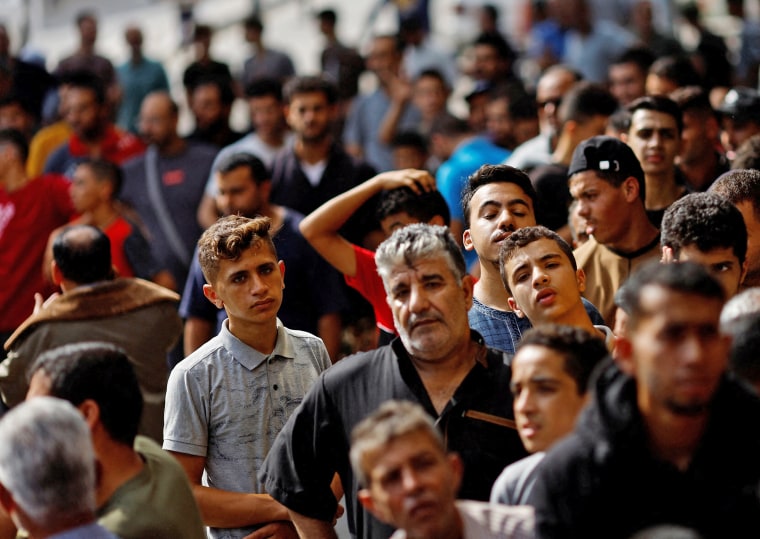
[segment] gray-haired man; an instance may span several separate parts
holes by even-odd
[[[459,247],[445,228],[415,223],[397,231],[381,245],[376,254],[376,262],[385,287],[399,337],[389,345],[345,359],[329,369],[311,389],[279,435],[264,465],[262,477],[267,492],[288,508],[301,537],[335,537],[331,524],[337,503],[329,487],[334,474],[339,474],[346,495],[349,528],[359,538],[389,537],[391,529],[356,505],[358,485],[349,463],[350,434],[354,426],[389,399],[406,400],[419,403],[445,433],[448,450],[459,452],[464,462],[465,468],[460,497],[487,501],[490,487],[503,466],[525,454],[515,430],[511,410],[512,397],[509,391],[510,370],[504,353],[486,347],[480,336],[468,328],[467,311],[472,302],[473,280],[467,273]]]

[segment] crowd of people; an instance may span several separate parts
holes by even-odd
[[[32,538],[331,538],[344,512],[351,536],[364,539],[760,537],[760,49],[760,26],[744,15],[744,1],[726,0],[728,14],[741,24],[740,45],[733,53],[706,25],[697,3],[675,7],[667,0],[620,0],[615,11],[595,0],[534,0],[524,40],[502,34],[498,4],[458,5],[459,17],[476,15],[479,34],[469,42],[450,48],[435,41],[426,0],[399,3],[398,32],[370,36],[363,51],[339,41],[338,12],[325,8],[314,16],[325,43],[318,74],[299,73],[287,51],[270,48],[258,13],[241,22],[252,54],[239,71],[210,54],[214,28],[197,22],[192,35],[194,58],[184,71],[181,88],[172,88],[160,62],[144,57],[142,29],[132,24],[123,30],[130,58],[120,67],[97,53],[97,15],[86,10],[76,18],[80,47],[51,70],[34,59],[11,54],[7,28],[0,26],[0,357],[0,539],[25,535]],[[250,129],[239,133],[229,121],[237,99],[248,102]],[[178,120],[186,103],[194,121],[191,132],[181,132]]]

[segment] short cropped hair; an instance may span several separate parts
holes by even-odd
[[[121,168],[113,162],[102,159],[87,159],[81,162],[77,166],[84,166],[89,168],[97,180],[101,182],[106,182],[110,184],[112,188],[111,199],[115,199],[121,189],[123,182],[123,174]]]
[[[742,215],[731,202],[714,193],[691,193],[677,200],[667,208],[662,219],[661,232],[661,245],[672,249],[677,259],[682,248],[689,245],[695,245],[700,251],[705,252],[718,248],[731,248],[741,265],[746,258],[747,244],[747,230]]]
[[[681,110],[676,102],[668,97],[661,95],[646,95],[635,100],[626,108],[631,115],[640,110],[648,110],[663,113],[671,116],[676,121],[677,129],[679,135],[683,130],[683,118]]]
[[[537,226],[526,227],[513,231],[504,241],[500,249],[499,258],[499,265],[501,278],[506,290],[511,293],[505,267],[507,262],[513,258],[519,249],[541,239],[547,239],[555,241],[562,252],[566,255],[570,262],[574,271],[577,271],[577,263],[573,253],[572,248],[564,239],[555,232],[544,226],[539,225]]]
[[[751,287],[740,292],[728,300],[721,311],[721,327],[724,333],[731,333],[735,332],[731,328],[733,323],[745,316],[760,313],[760,287]]]
[[[748,169],[736,169],[728,172],[720,176],[710,187],[708,191],[719,195],[725,198],[735,205],[745,202],[751,202],[756,219],[760,219],[760,170]]]
[[[125,351],[115,345],[104,342],[80,342],[56,347],[40,355],[31,366],[28,372],[30,378],[38,371],[43,371],[50,381],[50,395],[67,401],[77,407],[86,400],[95,400],[100,410],[100,420],[105,430],[112,439],[131,448],[137,434],[143,408],[143,399],[136,375]]]
[[[760,311],[737,318],[731,323],[727,331],[732,337],[731,351],[729,357],[729,368],[739,377],[755,385],[760,383],[760,357],[757,352],[760,347]],[[721,329],[726,332],[722,323]]]
[[[760,135],[753,135],[743,142],[736,150],[734,159],[732,162],[732,169],[751,169],[760,170]]]
[[[461,195],[461,204],[464,216],[465,228],[469,228],[470,220],[471,201],[475,193],[483,186],[494,183],[512,183],[521,188],[530,199],[533,206],[533,211],[536,212],[537,194],[533,185],[529,177],[522,170],[506,165],[483,165],[475,172],[469,176]]]
[[[690,59],[684,55],[670,55],[659,58],[653,62],[649,69],[649,74],[672,81],[679,87],[688,86],[701,86],[703,81]]]
[[[660,287],[675,292],[701,296],[702,298],[716,300],[722,303],[725,299],[725,291],[718,281],[701,265],[690,262],[684,262],[676,264],[662,264],[657,261],[651,261],[638,269],[629,277],[624,288],[625,299],[624,303],[630,306],[628,327],[635,328],[640,321],[651,313],[644,311],[641,302],[641,296],[644,288],[648,286]]]
[[[632,64],[636,65],[641,72],[646,75],[650,67],[657,57],[654,54],[649,48],[641,46],[635,46],[624,51],[621,55],[614,59],[611,65]]]
[[[701,118],[708,119],[709,117],[718,118],[717,114],[710,102],[708,92],[703,88],[699,86],[687,86],[678,88],[669,94],[669,97],[678,104],[682,114],[687,112],[698,115]]]
[[[562,126],[570,120],[580,123],[587,122],[596,116],[610,116],[618,109],[618,104],[615,98],[604,86],[587,81],[581,81],[572,86],[563,97],[558,112],[558,117]]]
[[[372,414],[360,422],[353,430],[351,436],[350,462],[360,485],[364,487],[370,487],[370,472],[364,468],[364,461],[367,455],[379,451],[398,438],[414,433],[423,432],[427,434],[442,454],[446,453],[444,441],[433,420],[420,405],[407,401],[391,400],[385,402]]]
[[[235,94],[233,89],[231,83],[226,80],[221,79],[211,76],[202,77],[194,83],[191,89],[192,94],[200,88],[206,86],[211,86],[216,88],[219,94],[220,103],[225,106],[229,106],[235,101]]]
[[[94,74],[88,71],[76,71],[67,74],[61,77],[61,84],[67,85],[71,88],[82,89],[91,91],[97,104],[102,105],[106,103],[106,93],[105,84],[101,78]]]
[[[283,102],[283,91],[281,82],[275,78],[259,77],[247,84],[245,88],[245,94],[247,98],[273,97],[279,102]]]
[[[327,101],[331,105],[337,103],[338,97],[338,90],[336,85],[330,79],[320,76],[303,76],[291,78],[285,85],[283,89],[283,94],[286,102],[290,104],[295,96],[310,93],[320,93],[324,95]]]
[[[420,223],[409,225],[397,230],[378,247],[375,257],[378,272],[383,280],[387,292],[389,292],[389,281],[392,269],[398,265],[404,264],[410,266],[423,259],[434,257],[442,257],[447,261],[448,265],[458,284],[461,284],[466,272],[466,265],[460,248],[446,227]]]
[[[107,235],[97,228],[89,225],[72,225],[64,228],[53,241],[53,258],[63,277],[77,284],[89,284],[114,278],[111,256],[111,244]]]
[[[414,148],[423,153],[428,153],[428,146],[426,138],[417,131],[407,130],[396,133],[391,141],[391,147],[395,148],[404,147],[409,147]]]
[[[376,217],[379,221],[396,214],[404,212],[421,223],[428,223],[436,216],[441,216],[446,226],[450,226],[450,212],[445,200],[439,191],[433,190],[417,194],[407,187],[400,187],[383,193],[377,208]]]
[[[22,403],[4,416],[0,425],[0,483],[8,490],[25,514],[40,527],[52,527],[74,516],[94,512],[96,507],[95,493],[96,483],[96,461],[89,428],[81,413],[68,403],[51,397],[38,397]]]
[[[198,243],[198,256],[203,275],[208,283],[213,284],[217,277],[221,260],[238,260],[245,250],[265,245],[276,255],[276,250],[270,234],[271,220],[265,217],[248,218],[236,215],[232,215],[221,218],[204,232]]]
[[[538,327],[534,327],[524,333],[516,349],[517,354],[524,347],[533,345],[547,348],[556,352],[564,358],[564,371],[573,378],[576,384],[578,394],[583,396],[588,390],[592,372],[609,354],[604,340],[582,329],[572,326],[553,324],[548,324]]]
[[[216,172],[222,174],[226,174],[242,167],[248,168],[251,176],[256,185],[258,185],[270,179],[270,175],[268,169],[259,158],[252,154],[247,152],[236,152],[222,158],[216,166]]]
[[[15,147],[19,156],[19,160],[21,163],[25,163],[27,159],[29,150],[29,145],[23,134],[19,130],[7,128],[0,130],[0,144],[9,144]]]

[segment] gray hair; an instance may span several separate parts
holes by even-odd
[[[463,278],[466,273],[466,265],[460,248],[446,227],[419,223],[398,229],[379,246],[375,254],[375,260],[379,274],[383,280],[387,293],[392,270],[396,266],[404,264],[410,267],[422,259],[433,257],[444,257],[458,284],[461,284]]]
[[[88,426],[79,411],[66,401],[50,397],[37,397],[21,404],[6,414],[0,423],[0,482],[11,494],[18,505],[27,516],[38,525],[45,527],[53,525],[61,518],[79,514],[94,513],[96,507],[95,492],[96,481],[95,456]]]
[[[362,421],[353,429],[351,437],[350,460],[354,472],[360,485],[369,487],[369,470],[365,470],[363,465],[366,455],[379,451],[395,439],[411,433],[426,432],[442,453],[446,453],[444,441],[432,418],[428,415],[420,405],[409,401],[389,400],[384,403],[374,412]]]
[[[760,287],[749,288],[736,295],[725,304],[721,312],[720,319],[721,331],[724,333],[733,334],[732,326],[743,317],[751,314],[760,313]]]

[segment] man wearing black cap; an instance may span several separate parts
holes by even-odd
[[[617,138],[605,136],[596,136],[581,142],[574,151],[568,174],[570,191],[578,206],[578,213],[585,223],[585,231],[591,238],[574,252],[578,265],[586,273],[586,289],[583,295],[599,309],[607,325],[613,327],[615,313],[614,294],[635,268],[646,261],[659,258],[659,231],[648,219],[644,204],[645,196],[645,183],[643,170],[631,148]]]
[[[718,109],[722,116],[722,125],[724,133],[724,143],[731,154],[746,140],[756,134],[760,133],[760,93],[753,89],[744,87],[733,87],[725,96]]]

